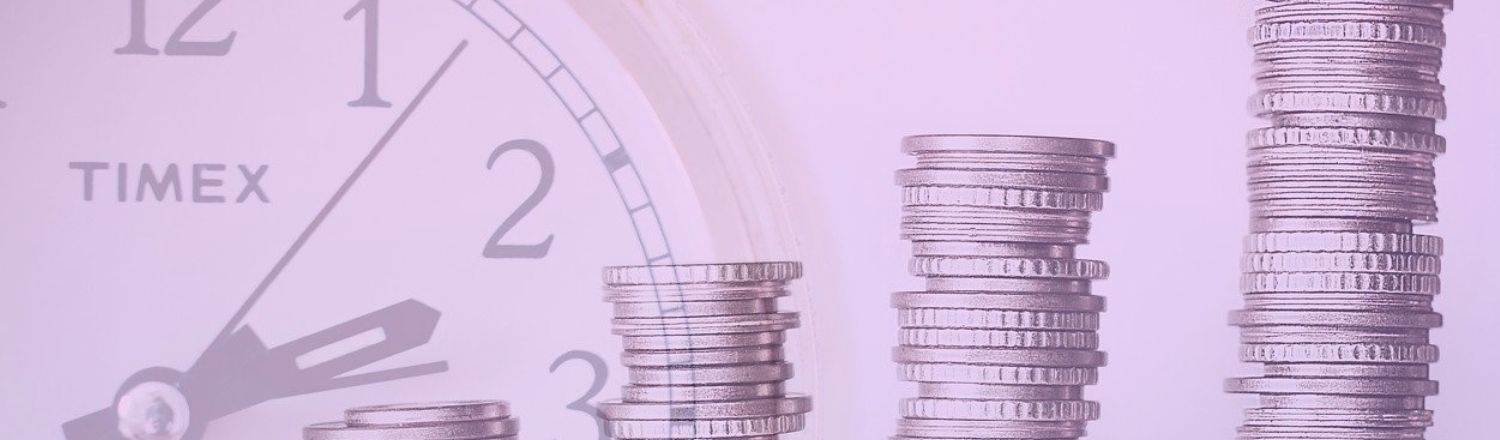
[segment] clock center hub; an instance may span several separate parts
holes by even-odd
[[[134,440],[181,440],[190,425],[190,412],[187,399],[176,387],[166,383],[153,381],[137,384],[119,398],[116,408],[119,423],[118,430],[124,438]]]

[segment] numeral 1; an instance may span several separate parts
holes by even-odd
[[[351,20],[362,11],[365,22],[364,27],[364,41],[363,90],[361,97],[349,103],[350,107],[391,107],[391,103],[380,98],[378,91],[378,68],[379,0],[360,0],[343,16],[346,21]]]
[[[131,0],[130,5],[130,22],[131,34],[130,39],[124,47],[117,48],[114,53],[121,54],[158,55],[160,51],[146,44],[145,29],[145,0]]]
[[[238,33],[230,32],[228,36],[218,41],[184,41],[185,35],[214,8],[223,0],[202,0],[196,8],[187,15],[170,36],[165,45],[165,56],[222,56],[228,53]],[[130,0],[130,18],[131,36],[126,45],[115,50],[116,54],[157,55],[162,52],[146,43],[146,0]]]

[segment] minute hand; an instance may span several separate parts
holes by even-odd
[[[341,201],[348,192],[374,161],[418,107],[467,46],[467,41],[462,41],[452,52],[399,115],[335,193],[256,287],[214,339],[215,343],[228,337],[238,327],[249,312],[267,291],[271,285]]]

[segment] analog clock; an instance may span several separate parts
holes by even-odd
[[[334,418],[346,406],[393,401],[493,397],[510,399],[530,438],[603,438],[590,403],[613,395],[620,380],[608,310],[598,294],[599,268],[607,264],[661,264],[754,255],[778,249],[781,231],[756,218],[775,218],[779,204],[732,195],[770,183],[757,176],[753,145],[720,145],[746,129],[714,110],[730,104],[707,87],[670,81],[692,62],[666,50],[636,6],[606,2],[583,14],[565,2],[476,0],[269,2],[205,0],[122,0],[83,6],[39,0],[20,0],[0,6],[0,203],[6,209],[0,239],[0,412],[12,437],[33,439],[295,439],[302,425]],[[653,72],[652,59],[674,60],[675,67]],[[646,29],[632,40],[621,31]]]

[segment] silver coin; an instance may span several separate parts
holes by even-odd
[[[1087,243],[1086,231],[1074,230],[1052,230],[1041,228],[1023,228],[1011,227],[989,228],[974,227],[968,228],[955,228],[946,226],[936,227],[921,227],[903,226],[901,238],[912,241],[1005,241],[1044,244],[1064,244],[1073,245]]]
[[[633,368],[628,371],[630,383],[636,385],[669,385],[676,386],[768,383],[789,380],[794,376],[792,365],[784,362],[722,366],[695,366],[668,368]]]
[[[1438,8],[1444,10],[1452,10],[1454,5],[1454,0],[1267,0],[1272,4],[1284,4],[1305,3],[1315,5],[1346,5],[1344,4],[1357,5],[1376,4],[1383,5],[1405,5]]]
[[[1334,378],[1364,378],[1368,377],[1383,378],[1396,378],[1427,379],[1429,372],[1429,366],[1420,364],[1410,365],[1371,365],[1349,364],[1266,364],[1263,371],[1267,377],[1311,377]]]
[[[1088,213],[1081,211],[1045,211],[956,206],[911,206],[903,209],[902,222],[908,224],[946,224],[969,225],[1005,225],[1085,229],[1090,226]]]
[[[1115,144],[1105,141],[1089,139],[1033,136],[1005,135],[955,134],[930,134],[909,136],[902,140],[902,151],[908,154],[920,155],[930,152],[1020,153],[1050,154],[1072,156],[1101,157],[1114,157]]]
[[[1077,438],[1084,435],[1084,421],[1007,421],[985,420],[943,420],[933,419],[903,418],[898,420],[897,431],[898,438],[947,439],[1060,439]]]
[[[1242,269],[1247,272],[1369,272],[1423,274],[1435,275],[1441,272],[1441,260],[1438,256],[1410,254],[1336,252],[1299,252],[1295,253],[1279,253],[1247,254],[1242,260]]]
[[[782,398],[747,400],[727,402],[659,403],[639,403],[616,401],[607,401],[599,404],[599,412],[605,418],[612,421],[621,420],[671,420],[694,419],[735,419],[768,417],[782,415],[805,414],[812,410],[812,400],[806,396],[798,395],[790,395]]]
[[[908,186],[903,189],[903,204],[909,206],[935,205],[952,206],[977,206],[1007,208],[1080,211],[1096,211],[1102,209],[1102,194],[1097,192],[1056,191],[1025,188],[992,188],[949,186]]]
[[[1090,331],[1099,329],[1099,314],[1095,312],[1062,312],[1019,310],[943,309],[902,308],[898,311],[898,325],[903,328],[1013,329],[1060,330]]]
[[[899,345],[926,347],[969,347],[992,348],[1047,348],[1070,349],[1098,349],[1098,335],[1094,332],[1073,332],[1018,330],[939,329],[903,329],[899,331],[898,341]]]
[[[736,439],[778,435],[802,430],[806,426],[804,414],[792,414],[766,417],[734,419],[646,420],[610,420],[606,422],[610,435],[617,439]]]
[[[1324,75],[1286,75],[1259,79],[1255,82],[1260,90],[1268,92],[1346,93],[1392,94],[1402,96],[1422,97],[1439,101],[1443,99],[1446,88],[1442,83],[1431,81],[1400,79],[1387,79],[1368,76],[1322,74]]]
[[[1108,265],[1101,261],[1065,258],[1061,259],[1044,258],[996,257],[951,257],[917,256],[910,260],[909,273],[918,276],[959,277],[969,276],[976,277],[998,277],[1088,279],[1100,279],[1108,276]]]
[[[1347,112],[1385,114],[1437,119],[1445,119],[1447,110],[1446,105],[1442,99],[1416,95],[1405,95],[1392,92],[1330,92],[1308,91],[1262,91],[1253,96],[1250,101],[1250,109],[1258,116],[1295,112]]]
[[[1251,219],[1250,230],[1254,233],[1267,232],[1336,231],[1360,231],[1410,234],[1413,229],[1411,222],[1387,219],[1349,218],[1335,218],[1255,217]]]
[[[1270,44],[1287,41],[1345,41],[1395,43],[1441,48],[1446,44],[1446,34],[1441,26],[1436,26],[1375,20],[1359,21],[1354,20],[1336,21],[1319,19],[1312,21],[1262,21],[1255,24],[1250,31],[1251,45]]]
[[[1339,63],[1327,60],[1291,59],[1257,62],[1253,76],[1258,86],[1264,88],[1326,84],[1344,80],[1351,81],[1347,85],[1362,86],[1370,84],[1396,83],[1418,85],[1417,91],[1437,91],[1443,87],[1439,77],[1439,68],[1427,64],[1391,62]]]
[[[444,439],[485,439],[517,435],[520,423],[514,418],[418,425],[378,426],[350,426],[344,422],[319,423],[305,427],[303,431],[304,440],[421,440]]]
[[[776,362],[785,360],[783,349],[778,346],[757,346],[759,347],[692,350],[675,350],[653,351],[627,350],[622,355],[622,364],[628,367],[669,367],[686,365],[709,366],[735,364]]]
[[[1416,379],[1388,378],[1306,378],[1267,377],[1263,378],[1233,378],[1225,381],[1225,390],[1232,393],[1361,395],[1376,396],[1430,396],[1438,393],[1438,385],[1435,381]]]
[[[1096,384],[1098,379],[1098,369],[1093,367],[1048,367],[1013,365],[985,365],[954,363],[904,363],[898,365],[898,376],[903,380],[924,383],[946,383],[1014,385],[1063,386],[1079,386]]]
[[[994,400],[1076,400],[1082,398],[1083,391],[1081,386],[1025,385],[1002,385],[959,383],[919,382],[917,396],[931,398]]]
[[[1302,272],[1290,273],[1278,272],[1276,273],[1247,273],[1242,276],[1241,291],[1247,293],[1270,292],[1326,292],[1381,293],[1418,295],[1437,295],[1440,291],[1440,278],[1432,275],[1340,272]]]
[[[1000,294],[922,291],[923,292],[898,292],[892,295],[892,306],[897,308],[928,309],[1021,310],[1075,312],[1099,312],[1105,310],[1105,297],[1090,295],[1029,294]]]
[[[1251,166],[1284,164],[1348,164],[1371,165],[1429,170],[1433,168],[1432,161],[1436,158],[1436,154],[1419,151],[1358,149],[1312,145],[1285,145],[1281,146],[1269,146],[1250,149],[1246,152]]]
[[[1429,343],[1429,330],[1420,328],[1398,328],[1392,329],[1357,327],[1290,325],[1276,325],[1272,326],[1249,326],[1241,328],[1241,342],[1247,344],[1364,344],[1425,345]]]
[[[1423,314],[1430,313],[1432,309],[1432,297],[1412,295],[1380,294],[1320,293],[1300,293],[1261,293],[1245,295],[1245,305],[1248,310],[1285,312],[1292,311],[1353,312],[1382,312]]]
[[[1255,60],[1266,61],[1297,59],[1334,59],[1348,61],[1394,62],[1427,64],[1439,69],[1443,62],[1442,55],[1443,49],[1429,46],[1382,42],[1358,41],[1281,41],[1254,47]]]
[[[976,277],[925,277],[926,289],[930,291],[1006,293],[1046,293],[1069,294],[1087,294],[1091,292],[1091,281],[1078,279],[1026,278]]]
[[[511,416],[509,405],[505,401],[491,400],[464,401],[397,404],[375,405],[352,408],[345,411],[345,423],[351,427],[366,427],[390,425],[429,424],[442,423],[465,422],[507,418]]]
[[[784,384],[779,382],[770,383],[719,385],[651,386],[626,385],[622,387],[621,399],[626,402],[651,402],[662,403],[685,402],[712,402],[735,401],[781,397],[786,394]]]
[[[1302,394],[1298,395],[1288,394],[1266,394],[1260,396],[1260,405],[1267,408],[1306,409],[1324,410],[1328,409],[1351,410],[1416,410],[1423,409],[1425,405],[1425,398],[1418,396],[1366,396]]]
[[[1257,408],[1246,411],[1245,425],[1254,426],[1317,427],[1352,428],[1411,428],[1428,427],[1433,425],[1433,412],[1429,410],[1349,410],[1327,409],[1273,408]]]
[[[1291,129],[1322,128],[1363,130],[1368,129],[1423,134],[1435,136],[1436,121],[1432,119],[1389,115],[1350,113],[1330,113],[1309,112],[1276,115],[1271,118],[1273,125],[1272,129],[1280,128]]]
[[[1274,4],[1257,9],[1255,13],[1255,20],[1260,21],[1353,20],[1372,20],[1376,21],[1395,20],[1409,23],[1441,26],[1445,15],[1443,10],[1434,8],[1428,5],[1412,5],[1393,3],[1382,3],[1378,1],[1367,1],[1356,4],[1352,2],[1346,3],[1292,2],[1281,4]]]
[[[1073,258],[1073,246],[1025,243],[988,242],[939,241],[915,241],[911,243],[913,256],[967,256],[1000,257],[1059,258]]]
[[[1243,426],[1238,429],[1236,440],[1345,440],[1349,439],[1370,440],[1423,440],[1425,437],[1422,429],[1392,429],[1374,430],[1351,428],[1272,427],[1260,426]]]
[[[1324,343],[1322,344],[1242,344],[1240,351],[1240,359],[1245,362],[1286,363],[1335,363],[1402,364],[1431,363],[1438,360],[1438,348],[1432,345],[1377,343]]]
[[[695,335],[757,333],[783,331],[798,327],[800,322],[798,313],[787,312],[768,314],[724,316],[667,317],[659,318],[617,318],[612,320],[612,333],[625,336]]]
[[[926,186],[988,187],[997,188],[1022,188],[1082,192],[1102,192],[1108,190],[1108,177],[1086,174],[1048,172],[926,169],[900,169],[896,173],[896,184],[907,187]]]
[[[1363,164],[1335,163],[1317,163],[1315,164],[1280,164],[1247,168],[1248,182],[1252,184],[1282,180],[1290,180],[1320,182],[1335,182],[1339,181],[1422,185],[1432,183],[1436,174],[1431,170],[1414,168]]]
[[[1106,356],[1103,352],[1088,350],[1034,349],[991,349],[979,350],[965,349],[908,347],[898,346],[893,349],[893,360],[900,363],[950,363],[984,365],[1004,365],[1058,367],[1100,367],[1106,363]]]
[[[1046,244],[1081,244],[1087,242],[1088,226],[1033,223],[993,223],[983,219],[974,220],[925,218],[920,220],[905,219],[901,226],[902,235],[909,241],[1003,241]]]
[[[689,350],[761,346],[781,344],[785,342],[784,332],[771,332],[732,334],[698,335],[682,335],[628,336],[622,338],[625,350]]]
[[[626,303],[617,303],[613,305],[615,318],[641,318],[686,317],[739,315],[769,314],[778,312],[775,299],[753,299],[751,300],[688,302],[677,303],[648,303],[644,302]]]
[[[927,151],[917,155],[917,167],[931,169],[952,169],[1041,171],[1104,175],[1106,159],[1101,157],[1071,156],[1053,154],[946,151]]]
[[[1318,231],[1316,232],[1287,232],[1251,234],[1246,238],[1245,245],[1246,251],[1259,253],[1274,252],[1368,252],[1391,253],[1410,253],[1430,255],[1442,255],[1442,241],[1441,237],[1411,234],[1404,234],[1361,232],[1340,232]]]
[[[1033,421],[1089,421],[1098,419],[1101,407],[1097,402],[1077,400],[989,400],[910,398],[901,401],[901,417],[922,419]]]
[[[789,281],[802,277],[802,267],[799,262],[770,262],[638,266],[618,266],[604,268],[604,283],[610,285],[702,284],[709,283],[745,283],[775,281]]]
[[[1231,313],[1231,324],[1242,326],[1277,325],[1311,325],[1395,328],[1436,328],[1442,325],[1442,316],[1436,313],[1392,313],[1337,311],[1282,311],[1246,310]]]
[[[1293,206],[1282,205],[1266,207],[1252,204],[1251,215],[1261,216],[1311,217],[1326,216],[1333,218],[1363,217],[1383,219],[1397,219],[1417,223],[1426,224],[1438,221],[1434,209],[1413,208],[1404,210],[1400,209],[1373,209],[1362,206],[1331,208],[1321,208],[1314,207],[1315,200],[1310,202]]]
[[[1247,135],[1250,148],[1271,148],[1291,146],[1318,146],[1332,148],[1345,148],[1361,150],[1380,150],[1403,151],[1426,154],[1441,154],[1446,152],[1446,139],[1436,134],[1376,128],[1346,127],[1318,127],[1278,126],[1253,130]]]
[[[610,286],[605,288],[605,301],[617,303],[682,304],[694,302],[735,301],[778,298],[790,295],[784,282],[763,282],[759,283],[674,285],[634,285]]]

